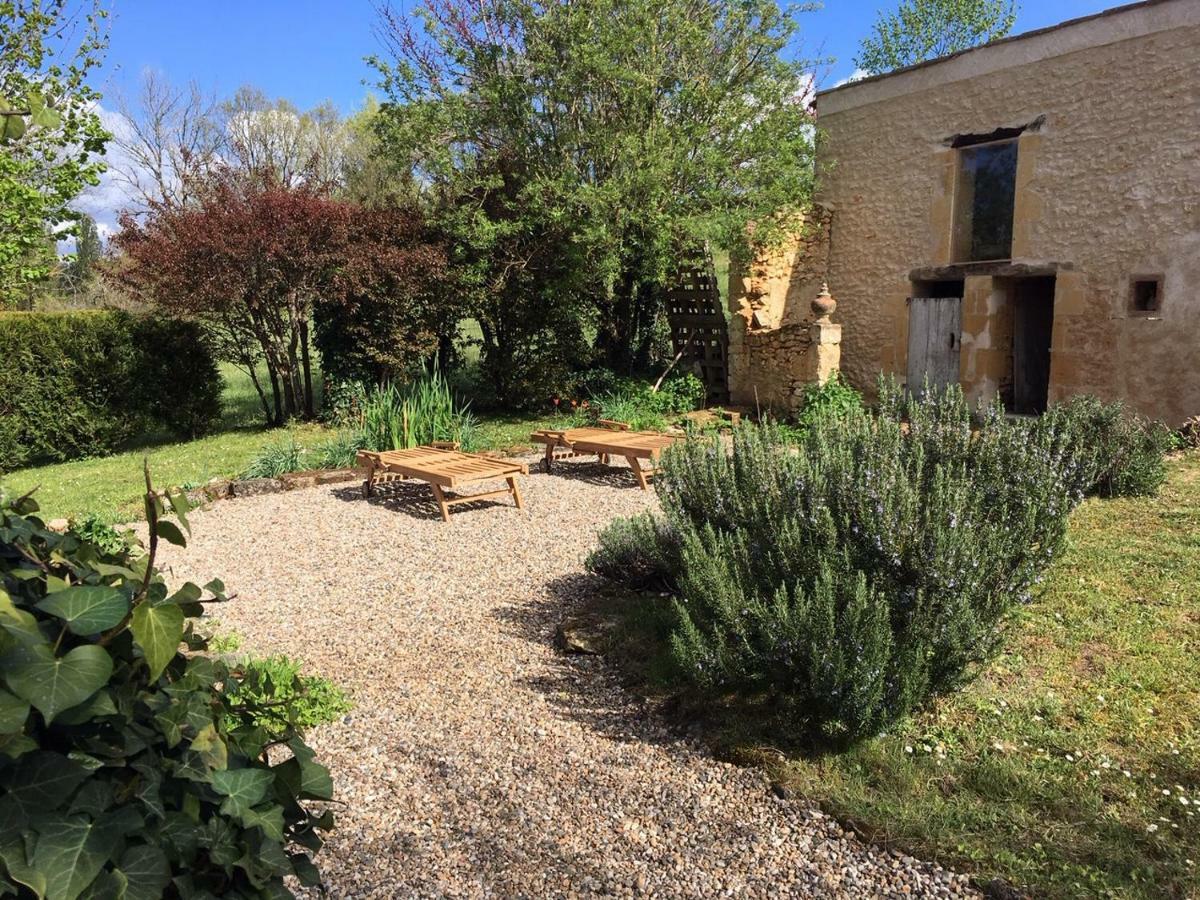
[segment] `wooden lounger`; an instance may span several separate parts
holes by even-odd
[[[672,445],[680,437],[656,432],[631,431],[628,424],[601,419],[601,427],[582,427],[563,430],[543,429],[533,433],[530,440],[545,444],[545,467],[548,472],[555,460],[595,454],[606,465],[610,456],[624,457],[633,470],[642,489],[648,490],[648,481],[657,471],[656,463],[663,449]],[[650,461],[650,466],[644,470],[639,462],[643,459]]]
[[[383,482],[399,479],[414,479],[428,482],[445,522],[449,521],[449,507],[454,504],[511,494],[517,509],[524,507],[515,476],[529,474],[526,464],[460,452],[454,444],[440,443],[411,449],[381,452],[359,451],[357,457],[358,464],[366,469],[367,477],[363,485],[364,495],[370,497],[375,486]],[[508,488],[460,496],[447,493],[446,489],[453,489],[465,484],[501,478],[506,480]]]

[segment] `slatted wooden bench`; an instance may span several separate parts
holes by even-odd
[[[531,434],[531,440],[545,445],[544,463],[546,471],[550,471],[555,461],[582,456],[597,455],[602,464],[607,464],[611,456],[624,457],[633,471],[642,489],[649,490],[649,480],[657,473],[657,462],[662,451],[681,437],[657,432],[631,431],[629,424],[601,419],[601,427],[584,427],[561,430],[542,429]],[[642,469],[641,460],[649,460],[650,466]]]
[[[440,443],[410,449],[380,452],[358,451],[357,461],[366,471],[367,476],[363,486],[365,496],[370,497],[376,485],[394,480],[412,479],[424,481],[429,484],[444,521],[449,522],[451,505],[501,496],[511,496],[517,508],[524,508],[515,476],[528,474],[528,467],[522,463],[460,452],[454,444]],[[468,484],[504,478],[508,488],[465,495],[450,494],[446,491]]]

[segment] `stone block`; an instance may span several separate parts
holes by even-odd
[[[280,479],[268,478],[253,478],[238,480],[231,483],[231,495],[237,497],[254,496],[280,492],[286,489],[284,482]]]

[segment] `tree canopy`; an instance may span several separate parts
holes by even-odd
[[[898,10],[893,14],[880,13],[871,35],[862,41],[856,65],[870,74],[880,74],[961,51],[1006,36],[1012,29],[1016,16],[1016,0],[903,0]]]
[[[385,6],[383,29],[390,55],[375,61],[382,74],[381,145],[384,152],[410,167],[467,260],[475,260],[484,361],[513,354],[502,333],[511,320],[539,315],[546,324],[539,334],[522,333],[525,343],[544,345],[594,332],[598,360],[623,370],[645,362],[661,322],[660,288],[680,261],[708,242],[729,248],[744,245],[752,221],[763,239],[777,215],[807,206],[812,186],[812,120],[804,62],[794,56],[795,17],[772,0],[577,0],[542,3],[525,0],[426,0],[413,17]]]
[[[87,83],[107,43],[103,24],[106,14],[97,1],[78,7],[69,0],[0,0],[0,307],[22,302],[33,285],[46,279],[56,266],[54,239],[73,234],[77,216],[68,205],[86,187],[97,183],[104,164],[99,158],[107,137],[94,106],[100,95]]]

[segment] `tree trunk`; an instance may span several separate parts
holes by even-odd
[[[266,361],[272,389],[274,412],[273,418],[269,417],[269,424],[273,427],[281,426],[284,422],[283,415],[281,391],[279,375],[269,355]]]
[[[315,409],[311,368],[311,359],[309,337],[309,324],[306,318],[300,321],[300,340],[304,390],[304,407],[305,417],[310,420],[315,419]]]

